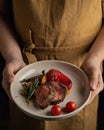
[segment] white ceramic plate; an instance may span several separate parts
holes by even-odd
[[[45,60],[47,61],[42,61],[38,62],[28,65],[22,69],[15,75],[15,79],[13,83],[11,85],[10,89],[11,95],[14,101],[14,102],[20,109],[21,110],[28,115],[35,118],[45,120],[58,120],[68,118],[75,115],[76,114],[80,111],[85,107],[87,102],[88,102],[90,95],[90,89],[88,85],[88,79],[86,75],[81,69],[77,67],[72,64],[66,62],[53,60]],[[76,102],[77,106],[77,109],[74,111],[70,113],[63,112],[61,115],[57,116],[52,116],[50,112],[52,106],[50,106],[43,110],[38,108],[35,106],[34,106],[33,102],[30,102],[30,104],[27,104],[26,101],[25,96],[24,98],[21,94],[21,90],[23,86],[21,85],[20,81],[26,78],[28,78],[37,75],[41,74],[42,70],[45,70],[46,72],[50,69],[53,69],[51,68],[57,69],[64,73],[66,75],[72,80],[72,87],[70,91],[70,94],[68,94],[63,102],[59,104],[62,108],[64,108],[67,102],[72,101]]]

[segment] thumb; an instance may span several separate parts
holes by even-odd
[[[10,74],[8,74],[8,82],[11,83],[14,81],[14,74],[12,73]]]
[[[95,90],[97,86],[98,80],[98,75],[97,71],[93,71],[95,72],[90,73],[88,77],[89,79],[89,85],[91,89],[91,90]]]

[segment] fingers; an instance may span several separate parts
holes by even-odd
[[[87,105],[91,103],[95,97],[96,96],[100,93],[99,92],[103,90],[104,89],[104,85],[103,82],[98,82],[97,87],[96,85],[96,89],[91,91],[91,95],[89,100],[87,104]]]
[[[101,71],[95,71],[97,70],[93,71],[92,73],[89,73],[91,74],[87,76],[89,76],[89,83],[91,90],[91,94],[90,98],[88,102],[89,105],[93,100],[100,92],[101,91],[103,90],[104,86],[103,82],[102,75]]]
[[[89,80],[89,86],[91,90],[91,94],[90,98],[88,102],[88,104],[92,102],[96,95],[97,95],[101,92],[99,91],[102,91],[103,87],[103,81],[102,77],[101,66],[100,67],[101,63],[100,60],[99,62],[97,58],[97,61],[95,57],[95,60],[93,56],[92,58],[91,55],[88,55],[88,56],[85,60],[81,66],[81,67],[87,75]]]
[[[5,67],[3,73],[2,86],[6,92],[10,99],[11,99],[10,90],[10,84],[14,81],[14,77],[16,73],[17,72],[22,68],[27,65],[22,61],[21,60],[19,61],[18,62],[16,58],[16,60],[12,60],[10,63],[8,62]]]
[[[13,82],[14,78],[14,74],[12,68],[13,67],[7,66],[6,66],[3,72],[2,86],[5,91],[7,94],[10,100],[12,100],[12,98],[10,92],[10,84]]]
[[[3,88],[7,94],[10,100],[12,101],[12,98],[10,92],[10,83],[5,80],[3,80],[2,83]]]

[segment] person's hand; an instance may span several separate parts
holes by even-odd
[[[9,89],[11,82],[13,82],[14,78],[14,76],[16,73],[18,71],[26,65],[23,61],[24,60],[19,60],[21,59],[17,60],[19,59],[13,59],[7,63],[6,64],[3,71],[2,88],[3,87],[10,99],[11,99],[10,91],[10,87]]]
[[[91,97],[88,102],[88,104],[92,102],[95,96],[99,93],[101,92],[99,91],[102,91],[104,86],[102,85],[104,85],[103,82],[102,73],[101,68],[100,64],[101,66],[101,63],[98,58],[97,56],[88,56],[84,61],[82,65],[81,66],[81,70],[82,68],[87,75],[89,80],[89,87],[90,87],[92,92],[91,93]]]

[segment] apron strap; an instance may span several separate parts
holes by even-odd
[[[31,33],[32,33],[30,29],[29,32],[30,30],[29,37],[30,43],[28,47],[24,47],[23,50],[23,54],[25,58],[24,59],[27,64],[29,64],[37,61],[36,57],[33,53],[32,55],[32,52],[35,47],[35,43],[34,45],[31,38]]]

